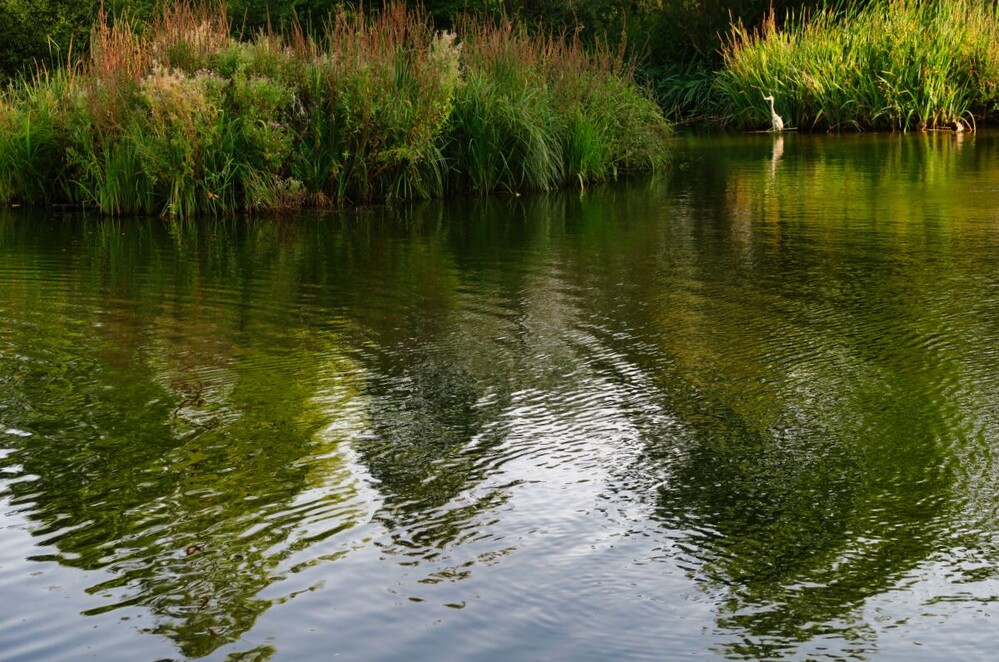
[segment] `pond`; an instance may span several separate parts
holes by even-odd
[[[678,139],[679,168],[669,174],[581,192],[468,200],[318,216],[189,223],[0,211],[0,649],[5,660],[304,659],[537,659],[982,658],[999,641],[999,296],[999,135],[717,136]]]

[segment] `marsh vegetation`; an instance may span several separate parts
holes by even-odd
[[[32,205],[49,201],[94,207],[106,214],[154,214],[183,217],[438,197],[444,194],[553,189],[562,185],[586,186],[628,171],[654,169],[665,165],[668,126],[658,106],[634,81],[634,71],[623,51],[604,43],[586,46],[574,35],[540,36],[495,20],[465,20],[452,32],[435,31],[423,13],[395,2],[374,13],[340,10],[317,36],[294,24],[286,30],[265,29],[244,40],[235,38],[224,7],[205,9],[182,3],[167,6],[159,17],[141,29],[124,20],[97,19],[86,58],[55,69],[42,68],[11,86],[0,101],[0,202]]]
[[[951,2],[908,0],[877,0],[865,4],[853,2],[797,13],[778,23],[774,14],[757,29],[734,26],[722,50],[723,63],[710,84],[699,87],[700,95],[691,100],[703,116],[713,115],[730,125],[747,128],[765,124],[767,116],[763,95],[772,94],[777,100],[778,112],[800,127],[811,129],[867,129],[900,130],[945,128],[961,130],[995,120],[999,102],[999,15],[994,4],[962,0]]]

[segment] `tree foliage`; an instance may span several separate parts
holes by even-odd
[[[623,37],[632,53],[640,55],[654,68],[692,61],[716,62],[720,41],[734,20],[753,28],[772,10],[780,21],[786,14],[825,4],[827,0],[424,0],[407,0],[413,6],[422,4],[438,28],[451,28],[463,14],[490,15],[548,33],[579,32],[585,40],[607,39],[616,44]],[[31,68],[32,63],[66,59],[71,50],[86,48],[88,32],[101,7],[101,0],[0,0],[0,74],[11,76]],[[315,30],[321,29],[334,9],[343,5],[362,4],[357,0],[230,0],[226,2],[234,29],[247,36],[269,24],[276,27],[296,21]],[[107,17],[126,16],[139,23],[149,19],[166,0],[102,0]],[[378,2],[366,2],[368,8]]]
[[[0,34],[5,35],[0,41],[0,72],[10,75],[30,67],[36,62],[45,62],[66,57],[71,46],[85,43],[95,12],[95,3],[91,0],[0,0]]]

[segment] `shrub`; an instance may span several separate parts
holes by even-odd
[[[576,39],[541,39],[493,22],[468,22],[464,42],[455,33],[435,33],[422,13],[395,2],[374,13],[340,11],[317,39],[295,25],[286,32],[262,31],[246,42],[233,40],[224,8],[199,9],[183,3],[169,6],[141,32],[125,20],[108,21],[102,13],[93,31],[88,59],[50,76],[44,71],[9,90],[0,101],[0,200],[36,203],[53,198],[93,205],[108,214],[157,213],[170,217],[268,211],[300,206],[434,197],[452,191],[547,189],[569,182],[599,181],[622,171],[663,165],[665,122],[633,78],[622,57],[606,48],[590,52]]]
[[[715,81],[720,107],[732,123],[742,126],[761,125],[767,116],[760,98],[771,92],[778,100],[780,112],[802,127],[838,128],[842,127],[904,129],[970,125],[996,107],[996,82],[999,78],[999,25],[995,5],[964,0],[952,2],[921,2],[917,0],[878,0],[860,8],[852,4],[841,10],[820,12],[806,19],[788,20],[786,29],[778,30],[772,18],[757,32],[734,27],[725,50],[724,64]]]

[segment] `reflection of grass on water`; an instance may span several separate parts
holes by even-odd
[[[769,136],[764,143],[749,141],[735,147],[752,153],[758,165],[744,168],[745,161],[720,159],[713,164],[726,175],[725,205],[735,219],[764,218],[776,224],[780,219],[818,221],[830,232],[834,227],[873,228],[873,223],[900,235],[921,233],[943,242],[957,230],[979,234],[989,232],[983,221],[996,216],[984,192],[994,187],[992,173],[999,169],[999,156],[994,148],[995,135],[989,130],[968,134],[955,134],[938,132],[869,136],[847,135],[830,140],[816,136],[789,136],[777,139],[784,141],[782,155],[774,161]]]
[[[265,32],[246,42],[234,40],[225,11],[205,11],[183,3],[168,6],[158,20],[141,31],[122,21],[109,26],[102,15],[93,31],[87,59],[21,82],[0,98],[0,202],[66,202],[93,206],[108,214],[158,213],[176,218],[371,201],[436,197],[452,192],[542,190],[609,179],[622,171],[656,168],[664,164],[666,124],[657,107],[634,82],[632,67],[606,46],[587,50],[578,39],[545,39],[490,22],[466,23],[460,36],[434,32],[423,15],[398,1],[373,14],[339,12],[317,40],[296,27],[287,34]]]

